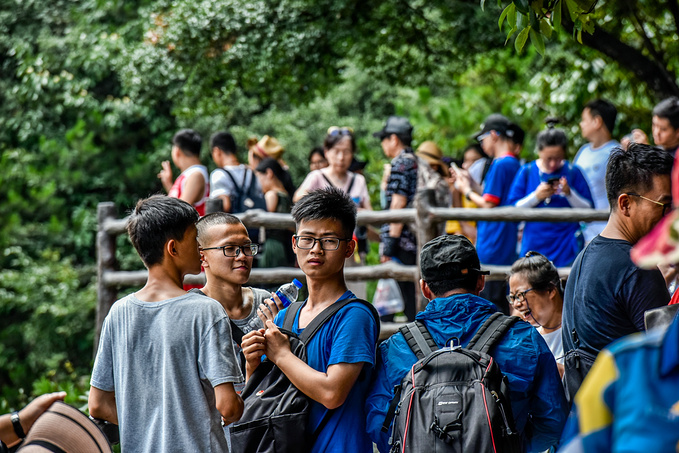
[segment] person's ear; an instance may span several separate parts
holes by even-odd
[[[178,242],[174,239],[170,239],[166,244],[166,251],[169,255],[174,257],[178,255],[177,248],[176,249],[177,243]]]
[[[617,205],[619,212],[623,215],[628,217],[630,216],[631,200],[629,195],[624,193],[620,194],[617,200]]]
[[[292,246],[292,250],[295,255],[297,254],[296,240],[295,239],[294,234],[291,239]]]
[[[269,179],[273,178],[274,174],[272,169],[271,168],[267,168],[265,173],[268,179]]]
[[[356,246],[356,241],[352,239],[348,241],[347,242],[347,246],[345,254],[345,258],[348,258],[352,256],[355,250]]]
[[[483,290],[485,286],[485,275],[479,275],[477,279],[476,290],[476,295],[478,296]]]
[[[209,263],[207,261],[204,253],[202,249],[198,252],[200,253],[200,257],[201,265],[205,268],[209,267]]]
[[[419,284],[420,284],[420,288],[423,295],[426,299],[430,301],[436,298],[427,284],[423,279],[420,279]]]

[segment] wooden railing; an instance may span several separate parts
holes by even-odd
[[[393,211],[359,211],[357,221],[359,225],[376,225],[393,222],[414,224],[417,235],[418,255],[421,247],[439,234],[440,224],[448,220],[475,221],[534,221],[549,222],[578,221],[606,221],[609,212],[589,209],[544,208],[538,209],[506,207],[490,209],[436,208],[431,206],[431,194],[424,193],[415,200],[415,207]],[[116,251],[116,236],[125,234],[126,218],[119,219],[113,202],[105,202],[98,205],[97,259],[98,267],[98,296],[96,318],[95,351],[103,321],[113,303],[117,300],[119,288],[144,285],[147,278],[147,270],[125,271],[117,270]],[[412,281],[419,285],[419,267],[401,265],[391,262],[372,266],[361,266],[344,268],[346,281],[362,281],[392,278],[401,281]],[[248,227],[281,228],[294,228],[294,223],[290,214],[269,213],[259,210],[255,210],[238,215]],[[262,269],[254,268],[248,283],[253,285],[289,282],[292,278],[305,279],[302,270],[295,268],[272,268]],[[483,265],[484,269],[491,271],[487,279],[494,280],[505,279],[510,267]],[[205,282],[204,275],[190,275],[185,278],[185,283],[200,284]],[[570,268],[559,268],[560,274],[565,277],[569,274]],[[387,326],[383,326],[385,336],[393,329]]]

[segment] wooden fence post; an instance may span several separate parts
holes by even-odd
[[[107,221],[116,219],[117,213],[114,203],[110,202],[98,203],[97,214],[98,229],[97,236],[97,267],[98,279],[96,317],[96,325],[94,341],[94,354],[96,354],[102,326],[105,318],[114,302],[116,301],[118,292],[116,287],[105,285],[104,274],[115,271],[116,263],[116,235],[110,234],[105,230]]]
[[[417,247],[416,265],[419,270],[420,258],[420,252],[425,244],[440,234],[438,223],[433,221],[430,209],[435,205],[435,192],[432,188],[417,192],[414,202],[416,213],[415,223],[416,227]],[[419,286],[419,273],[415,280],[416,296],[417,304],[416,308],[418,312],[424,310],[428,302],[421,293]]]

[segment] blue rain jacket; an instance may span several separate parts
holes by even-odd
[[[517,430],[522,434],[525,451],[544,451],[557,444],[568,415],[568,407],[554,358],[542,337],[531,325],[523,321],[517,321],[490,352],[508,379],[510,392],[511,405]],[[389,452],[388,438],[391,432],[383,433],[381,428],[394,394],[394,387],[400,384],[403,378],[417,360],[401,333],[396,333],[379,346],[376,371],[366,402],[366,410],[368,434],[381,452]],[[416,318],[425,324],[440,348],[454,339],[458,345],[466,346],[486,319],[497,310],[493,303],[471,294],[459,294],[432,300],[423,312],[418,313]]]
[[[667,330],[658,329],[643,333],[636,333],[623,338],[601,351],[574,399],[574,405],[564,433],[564,447],[561,451],[570,453],[589,452],[669,452],[679,450],[679,314]]]

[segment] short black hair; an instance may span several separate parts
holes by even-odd
[[[425,281],[435,297],[441,297],[452,290],[461,289],[472,293],[476,288],[478,279],[480,274],[474,272],[470,272],[469,275],[459,279],[431,281],[432,282]]]
[[[617,115],[617,108],[610,102],[603,99],[595,99],[585,104],[584,109],[588,109],[592,117],[600,117],[602,120],[609,133],[612,135]]]
[[[355,155],[356,149],[356,143],[355,138],[353,133],[346,134],[328,134],[324,140],[323,146],[326,151],[331,149],[346,137],[350,139],[351,150]]]
[[[609,158],[606,171],[606,185],[607,197],[612,210],[616,209],[618,196],[628,192],[644,193],[652,189],[654,176],[663,176],[672,174],[673,157],[669,152],[649,145],[633,143],[625,150],[619,147],[614,149]]]
[[[564,130],[552,126],[548,126],[547,128],[539,133],[536,140],[537,142],[537,147],[538,151],[539,151],[546,147],[551,146],[558,146],[562,147],[565,153],[567,153],[568,143],[568,139]]]
[[[235,225],[239,224],[245,226],[239,218],[231,214],[224,212],[216,212],[205,215],[196,222],[197,232],[197,240],[200,246],[203,247],[208,243],[210,239],[207,233],[210,228],[214,226],[227,224],[230,225]]]
[[[195,208],[185,201],[163,195],[155,195],[148,198],[139,200],[129,218],[126,226],[128,234],[133,245],[147,268],[161,263],[164,255],[164,246],[171,238],[178,241],[183,239],[187,229],[196,223],[199,217]]]
[[[178,147],[184,154],[192,156],[199,157],[202,145],[202,136],[192,129],[182,129],[173,136],[172,144]]]
[[[308,160],[310,164],[312,160],[312,159],[314,155],[319,154],[324,160],[325,158],[325,153],[323,147],[319,146],[315,146],[317,147],[312,148],[308,156]]]
[[[236,155],[237,151],[237,147],[236,142],[233,136],[228,132],[224,131],[220,131],[213,134],[210,139],[210,150],[216,147],[226,154],[231,154]]]
[[[664,118],[668,119],[672,127],[675,129],[679,128],[679,98],[673,96],[662,101],[655,106],[652,115],[660,118]]]
[[[483,149],[479,143],[469,143],[463,150],[463,154],[467,153],[466,152],[471,150],[476,152],[481,158],[487,158],[488,156]]]
[[[396,135],[403,144],[404,146],[409,147],[411,146],[412,142],[412,135],[408,134],[394,134],[392,135]]]
[[[288,195],[292,196],[295,192],[295,188],[288,173],[284,170],[280,164],[275,158],[268,157],[259,162],[255,169],[259,173],[266,173],[266,169],[271,169],[273,173],[279,180],[283,186]]]
[[[533,251],[528,251],[524,257],[520,258],[512,265],[509,277],[515,274],[522,274],[526,279],[530,287],[535,290],[546,291],[555,288],[559,291],[559,294],[563,295],[563,290],[560,277],[558,271],[552,262],[545,256],[540,253]]]
[[[357,208],[354,202],[343,190],[333,187],[329,187],[311,191],[296,203],[292,210],[292,216],[298,228],[302,221],[331,219],[339,221],[342,226],[345,238],[351,238],[356,225]]]

